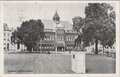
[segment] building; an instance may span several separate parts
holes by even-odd
[[[53,17],[53,20],[49,20],[43,19],[42,21],[44,25],[45,37],[43,41],[42,39],[40,43],[39,44],[39,49],[43,51],[49,50],[52,51],[69,51],[73,50],[74,46],[74,40],[77,35],[77,34],[74,30],[73,32],[73,28],[72,24],[71,24],[67,21],[61,21],[59,16],[57,12],[58,11],[56,11]]]
[[[73,50],[75,46],[75,42],[74,42],[77,35],[78,35],[76,31],[73,30],[73,28],[72,24],[71,24],[67,21],[61,21],[59,16],[57,12],[58,11],[56,11],[53,17],[53,20],[51,20],[43,19],[42,21],[44,25],[45,38],[39,42],[38,43],[40,51],[71,51]],[[11,38],[13,30],[14,29],[9,29],[7,24],[4,24],[4,50],[7,51],[26,51],[27,48],[24,45],[20,44],[14,44],[11,42]],[[95,44],[90,44],[90,46],[86,47],[85,48],[88,53],[94,52],[95,48]],[[105,47],[105,51],[114,51],[115,53],[115,44],[111,47],[113,48],[107,47]],[[98,50],[103,50],[103,47],[99,42],[98,46]],[[36,52],[36,51],[35,47],[33,50]]]
[[[111,47],[107,46],[103,47],[102,43],[101,45],[99,41],[98,45],[98,49],[99,53],[97,54],[105,54],[106,52],[110,52],[115,53],[116,51],[116,46],[115,48],[116,43],[114,43]],[[95,42],[94,44],[90,44],[90,46],[85,47],[85,48],[88,54],[89,53],[93,53],[95,50]]]
[[[74,40],[77,35],[77,34],[74,30],[73,32],[73,28],[72,24],[71,24],[67,21],[61,21],[59,16],[57,12],[58,11],[56,11],[53,17],[53,20],[49,20],[43,19],[42,21],[44,25],[45,38],[44,39],[40,41],[39,45],[39,49],[43,51],[69,51],[73,50],[74,46]],[[20,51],[24,50],[23,51],[27,49],[24,45],[20,44],[20,45],[16,43],[17,44],[13,44],[11,41],[11,38],[13,30],[8,28],[8,25],[6,24],[4,24],[4,50],[7,51]],[[36,49],[34,48],[33,50],[35,51]]]
[[[2,24],[4,25],[4,43],[3,41],[4,45],[4,51],[8,52],[6,51],[10,52],[11,50],[12,52],[15,51],[15,52],[18,51],[26,50],[26,48],[23,44],[19,44],[15,43],[17,44],[12,43],[11,38],[13,30],[14,29],[10,29],[6,23]]]
[[[9,29],[7,25],[7,24],[4,23],[4,50],[7,51],[11,50],[12,47],[11,42],[11,38],[12,30]]]

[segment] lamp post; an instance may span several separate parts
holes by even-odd
[[[56,56],[57,54],[57,24],[56,22],[56,26],[55,37],[55,47],[56,45],[55,52]]]

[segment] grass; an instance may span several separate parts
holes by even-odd
[[[33,74],[74,74],[74,73],[71,69],[71,56],[69,55],[57,55],[57,56],[53,54],[41,54],[35,53],[27,54],[23,53],[25,54],[5,54],[4,57],[5,61],[4,59],[4,66],[5,64],[4,71],[6,73],[10,73],[10,74],[12,73],[17,74],[15,73],[23,74],[25,73],[30,74],[28,73]],[[115,73],[115,60],[102,55],[86,55],[86,72],[89,73]]]
[[[102,55],[86,55],[86,63],[87,73],[93,73],[98,74],[96,73],[100,74],[103,73],[101,74],[108,73],[115,73],[115,69],[116,63],[115,64],[116,60],[110,57],[109,57]]]
[[[28,73],[38,73],[36,74],[43,73],[41,74],[46,73],[74,73],[71,71],[70,56],[68,55],[59,55],[55,56],[57,55],[42,54],[11,54],[7,55],[6,53],[5,58],[5,73],[26,73],[26,72],[20,72],[18,71],[16,72],[16,70],[30,70],[33,72],[27,72]],[[7,70],[14,70],[15,72],[10,72]]]

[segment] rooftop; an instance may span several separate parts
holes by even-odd
[[[58,15],[57,11],[56,11],[53,17],[53,19],[60,19],[59,15]]]
[[[60,21],[60,24],[58,25],[57,26],[53,20],[51,20],[43,19],[42,21],[44,25],[44,28],[47,29],[53,29],[51,30],[55,31],[56,27],[60,27],[64,29],[65,31],[72,30],[73,30],[73,28],[72,24],[71,24],[67,21]]]
[[[6,23],[2,24],[4,25],[4,31],[11,31]]]

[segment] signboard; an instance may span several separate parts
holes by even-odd
[[[57,41],[57,44],[64,44],[64,41]]]

